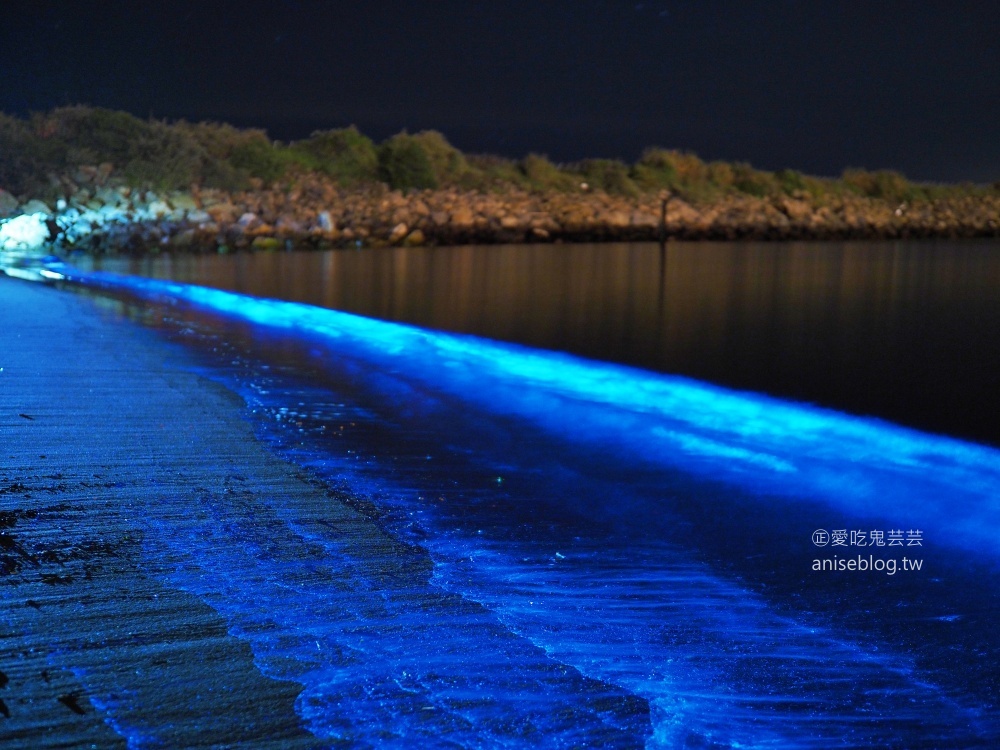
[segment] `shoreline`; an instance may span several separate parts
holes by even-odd
[[[855,195],[832,198],[728,196],[710,203],[689,202],[669,192],[630,198],[582,188],[577,192],[536,192],[514,189],[498,192],[440,189],[404,192],[379,185],[350,189],[314,175],[304,175],[291,185],[238,192],[210,189],[158,192],[100,183],[78,189],[72,197],[49,204],[33,198],[7,207],[7,216],[0,219],[0,249],[10,251],[82,251],[94,254],[153,254],[163,251],[226,253],[230,251],[352,247],[692,240],[877,240],[1000,237],[1000,195],[954,197],[900,203]]]
[[[7,324],[0,333],[0,435],[4,435],[4,467],[0,475],[3,593],[9,626],[2,640],[0,732],[4,747],[131,746],[136,743],[190,747],[253,742],[255,747],[311,748],[323,745],[305,727],[295,708],[302,685],[266,675],[248,644],[208,600],[173,583],[171,574],[186,561],[164,553],[156,531],[157,518],[185,529],[210,500],[233,492],[233,473],[253,476],[237,488],[256,503],[265,495],[327,498],[259,444],[229,395],[187,370],[182,352],[76,294],[0,276],[0,309]]]

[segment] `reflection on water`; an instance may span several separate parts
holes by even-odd
[[[990,408],[1000,370],[1000,294],[1000,243],[991,240],[888,243],[706,243],[498,246],[245,254],[233,256],[164,256],[146,260],[100,259],[100,268],[207,285],[262,296],[302,302],[439,329],[465,332],[700,378],[736,387],[832,406],[854,413],[876,415],[921,428],[1000,444],[1000,414]]]

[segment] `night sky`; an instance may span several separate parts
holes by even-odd
[[[693,150],[704,158],[749,161],[762,169],[795,168],[812,174],[835,175],[848,166],[897,169],[917,180],[1000,181],[1000,3],[929,0],[839,2],[667,0],[640,2],[586,0],[406,1],[324,2],[318,0],[141,2],[3,0],[0,30],[0,111],[21,115],[75,102],[122,109],[144,117],[224,121],[263,128],[282,141],[306,136],[313,130],[355,124],[377,141],[400,130],[439,129],[462,150],[519,157],[534,150],[562,162],[590,156],[636,159],[646,145]]]

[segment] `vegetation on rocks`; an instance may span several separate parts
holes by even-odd
[[[992,186],[919,184],[895,172],[846,169],[838,179],[811,176],[789,169],[769,173],[745,163],[707,162],[689,152],[650,147],[635,163],[593,158],[561,166],[536,153],[518,159],[462,153],[437,132],[399,133],[378,144],[353,127],[315,132],[308,138],[290,143],[273,142],[264,131],[213,123],[164,122],[99,108],[72,105],[22,119],[0,114],[0,220],[20,214],[40,215],[60,226],[57,243],[99,251],[119,249],[281,247],[288,243],[316,245],[487,241],[506,242],[598,239],[851,237],[978,236],[1000,234],[1000,182]]]

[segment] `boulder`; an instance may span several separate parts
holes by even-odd
[[[169,197],[169,203],[175,210],[190,211],[198,209],[198,205],[193,196],[187,193],[179,192],[173,192]]]
[[[258,236],[254,238],[250,245],[254,250],[269,251],[273,251],[279,249],[282,245],[281,240],[273,237]]]
[[[396,244],[409,234],[409,227],[404,223],[400,223],[393,227],[387,240],[392,244]]]
[[[659,226],[660,220],[659,216],[647,211],[636,210],[632,212],[630,216],[630,225],[634,227],[649,228],[654,228]]]
[[[416,229],[405,237],[402,244],[405,246],[419,246],[425,244],[426,240],[424,233],[420,229]]]
[[[473,226],[475,222],[475,216],[471,209],[465,206],[460,206],[453,211],[451,217],[451,223],[455,228],[466,229]]]
[[[192,228],[188,228],[179,232],[171,237],[170,242],[171,246],[181,249],[188,248],[195,244],[197,236],[196,230]]]
[[[16,213],[18,206],[18,202],[16,198],[8,192],[0,189],[0,218],[6,218]]]
[[[17,251],[36,251],[41,249],[42,245],[50,239],[50,235],[45,216],[38,213],[31,213],[18,216],[0,223],[0,250]]]
[[[808,220],[812,213],[812,208],[808,202],[804,200],[798,200],[791,198],[785,198],[779,202],[778,207],[790,219],[794,221],[801,221]]]
[[[52,208],[42,201],[37,199],[33,199],[22,205],[20,210],[24,214],[34,214],[41,213],[49,215],[53,213]]]
[[[147,207],[148,214],[154,218],[163,218],[171,213],[171,207],[164,201],[156,199],[150,202]]]

